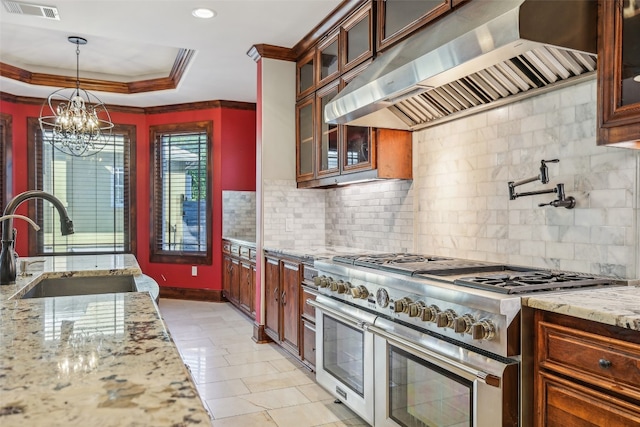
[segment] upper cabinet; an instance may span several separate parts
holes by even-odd
[[[450,0],[377,0],[377,50],[381,51],[419,29],[431,21],[442,15],[450,10],[452,6]]]
[[[600,0],[600,6],[598,52],[598,145],[608,145],[640,149],[640,42],[640,2],[624,0]]]
[[[373,53],[373,21],[371,3],[349,18],[341,27],[340,34],[341,48],[340,46],[341,57],[342,73],[349,71],[366,60],[372,57]]]
[[[304,57],[297,62],[296,91],[298,99],[299,99],[315,91],[316,82],[315,50],[307,53]]]

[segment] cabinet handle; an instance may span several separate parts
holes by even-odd
[[[612,362],[606,359],[599,359],[598,363],[601,368],[606,369],[610,368],[612,366]]]
[[[283,305],[286,305],[286,292],[285,290],[282,294],[282,301]]]
[[[280,288],[276,287],[274,291],[274,298],[277,303],[278,301],[278,289]]]

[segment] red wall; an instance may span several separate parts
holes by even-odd
[[[160,114],[126,113],[110,111],[114,123],[135,125],[137,130],[136,153],[136,206],[137,260],[143,272],[156,280],[160,286],[222,290],[221,277],[222,190],[256,191],[256,116],[255,111],[226,108],[211,108]],[[213,123],[213,173],[214,177],[213,192],[213,265],[198,265],[198,277],[191,277],[191,265],[150,263],[149,258],[150,166],[149,125],[173,124],[211,119]],[[13,195],[28,190],[27,169],[27,140],[26,135],[27,117],[39,117],[40,105],[14,103],[0,100],[0,111],[12,116]],[[27,225],[21,221],[14,221],[18,234],[16,249],[19,254],[27,255]],[[21,206],[19,212],[26,215],[26,206]]]

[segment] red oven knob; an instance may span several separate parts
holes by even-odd
[[[454,319],[454,332],[459,333],[471,333],[471,330],[474,320],[472,316],[468,314],[463,315]]]
[[[471,330],[473,340],[490,340],[494,338],[496,330],[495,325],[491,321],[487,320],[482,320],[473,324]]]
[[[398,300],[394,301],[393,307],[393,311],[396,313],[401,313],[399,312],[407,313],[408,311],[409,304],[411,303],[411,299],[405,297]]]
[[[409,317],[416,317],[420,315],[425,306],[425,303],[421,301],[416,301],[416,302],[409,304],[408,311]]]
[[[362,285],[359,285],[351,288],[350,291],[353,298],[360,299],[365,299],[369,296],[369,292],[366,287]]]
[[[437,315],[440,313],[440,309],[435,305],[431,305],[429,306],[424,308],[421,313],[421,320],[428,322],[435,322],[436,320]]]
[[[448,309],[443,312],[439,313],[436,317],[436,321],[437,327],[444,328],[452,328],[454,324],[454,320],[457,316],[455,312],[450,309]]]

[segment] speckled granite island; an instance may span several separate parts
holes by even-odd
[[[640,287],[634,286],[623,286],[588,290],[539,295],[523,298],[523,305],[533,308],[571,316],[583,319],[634,330],[640,331]]]
[[[159,426],[210,425],[210,418],[199,397],[191,378],[160,317],[155,303],[149,292],[158,292],[154,280],[142,275],[134,256],[128,255],[101,255],[97,256],[52,257],[37,258],[45,262],[31,265],[27,271],[36,271],[30,276],[19,276],[16,285],[0,286],[0,426]],[[19,298],[44,277],[121,275],[135,275],[138,292],[25,299]]]

